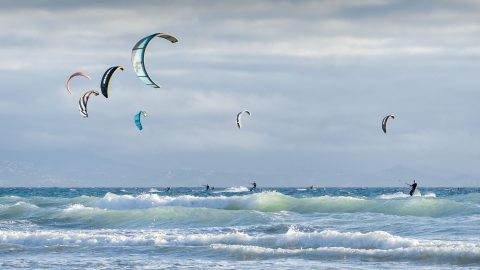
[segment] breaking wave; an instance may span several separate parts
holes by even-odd
[[[189,226],[218,226],[262,223],[274,220],[276,215],[287,213],[311,214],[336,213],[377,213],[395,216],[441,217],[458,216],[472,217],[480,216],[480,206],[476,201],[479,194],[466,195],[449,198],[437,198],[433,195],[428,195],[411,197],[402,193],[386,194],[374,198],[343,196],[326,196],[299,198],[273,191],[251,194],[227,196],[221,195],[205,197],[189,195],[173,196],[162,196],[158,194],[120,195],[112,193],[107,193],[102,197],[81,196],[72,198],[38,197],[0,197],[0,220],[29,220],[41,224],[54,224],[54,226],[73,226],[77,228],[157,228],[161,226],[175,226],[181,224],[193,224]]]
[[[113,230],[91,231],[50,231],[42,230],[29,232],[23,231],[0,231],[0,245],[18,245],[28,247],[40,247],[69,246],[76,247],[91,246],[104,247],[127,246],[166,246],[170,247],[201,246],[209,247],[216,251],[225,252],[230,256],[251,259],[266,259],[274,257],[307,257],[313,259],[342,259],[346,257],[356,257],[364,259],[400,261],[405,260],[415,260],[462,264],[480,263],[480,246],[474,243],[433,240],[420,240],[396,236],[383,231],[376,231],[364,233],[356,232],[343,232],[332,230],[325,230],[318,232],[300,232],[291,227],[285,234],[270,234],[251,235],[241,232],[208,234],[198,233],[185,234],[174,231],[117,231]]]
[[[118,210],[151,208],[165,206],[178,206],[190,208],[203,208],[233,210],[254,210],[264,212],[275,212],[288,211],[300,213],[344,213],[369,212],[403,216],[407,215],[436,217],[467,214],[480,214],[480,207],[476,204],[436,198],[433,193],[411,197],[402,193],[381,195],[376,199],[360,198],[345,196],[325,196],[305,198],[297,198],[273,191],[239,196],[227,196],[201,197],[190,195],[174,196],[161,196],[157,194],[142,194],[137,196],[129,195],[119,195],[108,193],[96,202],[95,206],[104,209]]]

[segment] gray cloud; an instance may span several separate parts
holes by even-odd
[[[0,116],[3,120],[0,159],[6,164],[19,164],[19,172],[0,175],[1,185],[59,185],[74,186],[97,185],[196,185],[206,182],[223,186],[244,184],[253,177],[265,185],[398,185],[397,178],[416,178],[426,185],[479,185],[480,173],[477,165],[480,146],[476,139],[480,132],[474,116],[478,113],[478,71],[480,20],[477,16],[480,6],[476,1],[248,1],[113,1],[70,3],[55,1],[4,1],[0,15],[0,43],[2,93]],[[137,40],[151,33],[160,31],[172,33],[181,40],[177,45],[159,40],[152,42],[147,57],[149,73],[164,87],[152,90],[137,79],[131,68],[130,50]],[[101,75],[111,65],[125,65],[126,71],[115,74],[108,101],[100,96],[91,98],[88,119],[82,119],[77,110],[79,94],[87,89],[98,88]],[[93,81],[80,79],[73,81],[74,97],[67,94],[64,84],[68,74],[81,69],[92,75]],[[140,109],[149,112],[144,131],[138,132],[133,125],[133,115]],[[244,129],[238,131],[234,124],[235,113],[244,109],[252,110],[252,117],[245,119]],[[387,136],[380,131],[380,120],[388,113],[396,114]]]

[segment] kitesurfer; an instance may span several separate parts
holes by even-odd
[[[252,184],[252,188],[251,186],[250,191],[256,190],[257,185],[255,181],[254,181],[250,184]]]
[[[311,190],[313,190],[313,185],[312,185],[308,188]]]
[[[171,188],[170,187],[166,187],[165,192],[171,191],[170,190]]]
[[[209,191],[210,190],[210,186],[208,184],[206,185],[202,185],[205,186],[205,191]]]
[[[413,179],[413,184],[409,185],[411,188],[410,193],[409,191],[410,196],[414,196],[413,195],[416,189],[417,185],[416,181],[414,180]]]

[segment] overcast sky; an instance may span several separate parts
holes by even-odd
[[[0,74],[1,82],[0,117],[3,123],[0,127],[0,186],[195,186],[208,183],[215,186],[247,185],[253,178],[262,186],[399,186],[416,178],[423,186],[480,186],[480,75],[480,1],[470,1],[162,1],[33,1],[0,1]],[[146,55],[147,68],[151,77],[163,87],[155,90],[136,78],[130,61],[131,49],[139,39],[156,32],[170,33],[180,40],[176,44],[157,38],[151,42]],[[78,113],[78,98],[88,89],[98,89],[104,70],[115,65],[125,66],[125,72],[116,72],[110,84],[109,97],[92,96],[88,105],[89,117],[85,119]],[[81,70],[89,74],[93,80],[78,78],[72,81],[72,97],[65,90],[65,81],[71,73]],[[144,131],[137,131],[132,117],[140,110],[148,111],[149,116],[143,120]],[[251,117],[246,116],[241,131],[235,125],[235,115],[243,109],[251,110]],[[381,131],[381,119],[388,114],[395,114],[386,135]]]

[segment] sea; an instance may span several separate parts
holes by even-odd
[[[408,194],[408,187],[400,188],[260,188],[252,192],[246,187],[238,186],[205,191],[204,187],[191,187],[173,188],[169,191],[159,187],[139,188],[0,188],[0,269],[273,269],[480,269],[480,188],[420,188],[411,198]]]

